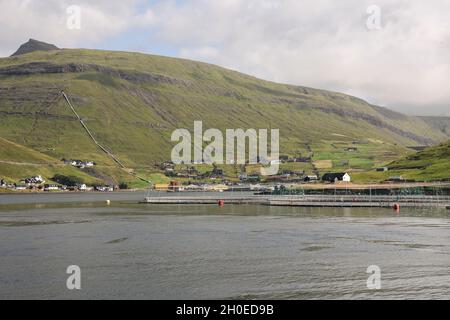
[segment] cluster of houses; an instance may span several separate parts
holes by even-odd
[[[92,167],[96,165],[96,163],[92,161],[73,160],[69,160],[63,159],[61,160],[65,163],[64,164],[73,166],[81,169],[86,168]]]
[[[319,177],[316,175],[308,175],[303,171],[295,171],[285,170],[279,175],[264,177],[258,174],[253,174],[241,173],[239,176],[239,180],[242,182],[252,183],[256,182],[260,182],[264,179],[266,182],[293,183],[304,183],[315,182],[319,180]]]
[[[32,177],[26,178],[20,181],[22,183],[26,184],[27,186],[40,185],[45,183],[45,181],[42,177],[41,175],[37,175]]]
[[[265,177],[264,176],[264,180],[269,183],[315,183],[321,181],[325,183],[335,183],[344,182],[348,183],[351,182],[351,176],[347,173],[330,173],[324,174],[321,178],[317,175],[313,174],[306,174],[305,171],[296,172],[286,170],[280,175]],[[259,175],[248,175],[244,173],[239,176],[240,181],[249,183],[260,182],[263,178]]]
[[[115,190],[115,186],[88,186],[85,184],[81,184],[71,187],[63,185],[55,184],[48,184],[42,176],[37,175],[27,178],[23,179],[18,183],[7,183],[5,179],[0,179],[0,187],[2,188],[19,191],[31,190],[36,191],[48,191],[46,192],[55,191],[90,191],[107,192],[111,192]]]
[[[241,183],[258,183],[262,181],[270,183],[313,183],[322,181],[326,183],[351,182],[351,178],[349,174],[345,172],[339,173],[329,173],[325,174],[321,177],[315,174],[307,174],[304,170],[302,171],[283,170],[279,175],[264,177],[259,174],[242,172],[238,176],[238,178]],[[186,166],[185,168],[177,170],[175,166],[172,162],[165,162],[159,165],[160,169],[164,170],[166,176],[170,178],[183,178],[191,180],[219,180],[223,183],[227,182],[223,170],[215,166],[211,172],[200,173],[194,166]],[[311,158],[290,158],[286,156],[280,158],[280,162],[307,162],[311,160]]]
[[[172,181],[166,184],[155,184],[153,188],[157,191],[178,192],[192,192],[196,191],[198,192],[219,191],[219,192],[231,190],[250,191],[273,191],[274,186],[281,185],[280,183],[292,182],[292,180],[276,180],[282,178],[286,179],[289,174],[285,173],[284,175],[265,179],[271,184],[260,185],[261,177],[258,175],[248,175],[243,173],[239,176],[240,180],[240,183],[236,182],[223,181],[218,184],[205,184],[188,182],[184,184],[178,181]],[[315,175],[310,176],[302,174],[301,179],[302,182],[307,181],[315,181],[319,182],[320,180],[324,183],[347,183],[351,182],[351,176],[347,173],[328,173],[323,175],[321,179]]]
[[[341,183],[339,182],[350,183],[351,181],[351,176],[347,173],[328,173],[324,174],[321,178],[317,175],[313,174],[306,174],[303,170],[303,172],[284,171],[281,175],[266,177],[266,182],[283,183],[316,183],[320,182],[327,183]]]
[[[304,171],[295,171],[285,170],[279,175],[264,177],[258,174],[253,174],[241,173],[239,176],[239,180],[243,183],[259,183],[264,179],[265,182],[272,183],[316,183],[321,181],[327,183],[351,182],[351,176],[347,173],[330,173],[324,174],[321,178],[315,174],[308,174]]]
[[[215,166],[212,171],[201,173],[193,166],[188,166],[180,170],[176,170],[174,164],[170,162],[164,162],[161,166],[164,171],[166,176],[172,178],[182,178],[196,180],[204,180],[208,179],[213,180],[224,180],[224,173],[223,169],[221,169]]]

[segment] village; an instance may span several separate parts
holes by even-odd
[[[255,170],[255,166],[250,164],[242,165],[228,165],[233,167],[232,174],[224,171],[224,166],[220,167],[214,164],[209,171],[201,170],[203,163],[198,163],[194,165],[176,165],[171,161],[166,161],[155,165],[156,169],[164,174],[168,183],[156,183],[149,187],[158,192],[210,192],[239,191],[270,192],[280,187],[300,185],[349,184],[353,181],[350,172],[326,172],[322,175],[317,171],[313,173],[302,170],[281,169],[277,175],[269,176],[262,176],[259,170]],[[107,185],[88,185],[75,179],[60,175],[46,179],[37,173],[30,177],[25,177],[21,180],[13,182],[0,177],[0,188],[5,191],[40,192],[110,192],[128,189],[127,184]],[[92,161],[61,159],[64,165],[72,166],[81,170],[95,167],[96,163]],[[280,156],[279,164],[310,163],[311,157],[296,157]],[[387,181],[394,182],[407,182],[402,176],[393,176]],[[389,170],[386,166],[376,170],[385,172]]]
[[[351,182],[351,176],[347,173],[328,173],[322,176],[311,174],[307,174],[304,170],[300,171],[282,170],[279,175],[266,177],[261,175],[258,171],[250,173],[242,166],[242,172],[238,172],[232,177],[225,174],[224,170],[213,164],[213,170],[200,172],[198,166],[176,166],[171,160],[158,165],[158,169],[162,171],[169,182],[156,184],[152,186],[154,190],[159,191],[177,192],[188,191],[225,191],[229,190],[256,191],[272,189],[277,185],[284,183],[299,183],[297,184]],[[46,179],[41,175],[37,173],[30,177],[25,177],[19,181],[13,182],[0,177],[0,186],[3,190],[20,191],[49,192],[62,191],[93,192],[112,192],[118,190],[128,189],[125,185],[88,185],[73,178],[59,175]],[[72,160],[62,159],[61,161],[66,165],[70,165],[80,169],[90,168],[96,165],[93,161]],[[280,160],[280,162],[297,161],[305,161],[306,159],[287,159]]]
[[[121,188],[120,186],[100,185],[96,185],[90,186],[77,180],[73,177],[68,177],[61,175],[56,175],[50,179],[52,180],[47,182],[42,175],[37,174],[30,177],[26,177],[20,180],[21,181],[12,182],[0,177],[0,188],[4,190],[14,191],[45,192],[60,192],[67,191],[90,192],[96,191],[97,192],[112,192]],[[96,163],[92,161],[70,160],[62,159],[63,165],[69,165],[81,169],[94,167]]]
[[[69,186],[63,184],[49,183],[40,175],[36,175],[22,180],[18,183],[9,183],[5,181],[5,179],[0,178],[0,188],[5,190],[18,191],[52,192],[57,191],[72,191],[89,192],[93,191],[102,192],[112,192],[120,188],[117,186],[89,186],[83,183]]]
[[[158,191],[180,192],[197,191],[219,191],[236,190],[249,191],[274,189],[274,187],[284,184],[292,184],[345,183],[351,183],[351,177],[347,172],[331,173],[324,174],[322,177],[318,174],[307,173],[305,170],[280,170],[279,174],[271,176],[262,176],[258,166],[248,164],[244,165],[231,165],[233,169],[231,172],[225,172],[224,166],[212,165],[212,169],[208,171],[200,171],[198,167],[202,164],[190,165],[176,165],[170,161],[159,164],[159,169],[164,172],[165,176],[171,179],[170,183],[162,183],[154,185],[154,189]],[[283,157],[279,160],[279,164],[310,161],[310,158],[295,158]]]
[[[260,161],[258,158],[258,165],[250,165],[247,161],[246,165],[237,165],[219,166],[214,164],[210,166],[200,163],[193,165],[177,165],[170,161],[166,161],[155,165],[155,169],[164,174],[166,183],[154,183],[148,187],[159,192],[213,192],[236,191],[271,192],[288,187],[303,186],[336,185],[343,184],[350,185],[352,181],[351,172],[325,172],[321,175],[317,169],[314,173],[303,170],[280,169],[278,175],[268,176],[261,175],[259,168]],[[120,182],[116,185],[89,185],[72,177],[67,177],[63,175],[57,175],[45,178],[37,172],[34,176],[25,177],[19,181],[8,181],[0,176],[0,190],[16,192],[111,192],[129,189],[128,185]],[[82,170],[95,167],[95,161],[61,159],[62,164]],[[311,162],[311,157],[295,157],[281,156],[278,164],[299,164]],[[400,175],[389,178],[389,182],[407,182]],[[377,171],[389,171],[387,167],[377,168]],[[204,169],[212,166],[211,170]]]

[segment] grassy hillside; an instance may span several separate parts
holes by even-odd
[[[57,174],[78,177],[85,183],[90,184],[104,184],[104,183],[117,185],[122,182],[126,183],[131,187],[147,187],[146,183],[136,179],[125,171],[114,165],[109,166],[105,165],[100,165],[93,168],[79,169],[65,164],[61,161],[39,152],[4,139],[0,137],[0,178],[4,179],[9,182],[17,182],[25,178],[37,175],[42,175],[46,181],[50,181]],[[170,181],[161,174],[152,171],[142,170],[138,170],[137,173],[150,178],[156,183],[167,182]]]
[[[388,165],[390,171],[382,173],[373,171],[368,173],[358,174],[354,175],[356,179],[364,182],[367,181],[378,181],[387,179],[392,176],[404,176],[402,177],[409,180],[424,181],[450,181],[450,142],[449,142],[428,148],[424,151],[413,154],[399,160],[393,162]]]
[[[394,170],[403,171],[405,177],[418,180],[432,180],[441,179],[450,180],[450,142],[429,148],[422,152],[417,153],[400,160],[396,161],[388,166]]]
[[[73,158],[97,161],[100,168],[112,168],[115,164],[92,143],[62,98],[60,91],[65,90],[78,112],[100,143],[106,146],[128,166],[148,176],[153,176],[155,162],[170,160],[171,148],[170,135],[175,128],[186,128],[192,131],[194,120],[203,120],[204,128],[218,128],[224,131],[228,128],[279,128],[281,137],[281,154],[293,156],[311,156],[313,160],[308,168],[313,171],[316,164],[331,163],[329,170],[367,170],[412,152],[406,147],[436,143],[447,139],[447,135],[422,119],[400,114],[343,94],[301,87],[272,83],[212,65],[192,61],[133,53],[87,50],[57,50],[46,52],[42,51],[0,59],[0,136],[55,159]],[[104,169],[103,173],[112,174],[115,180],[122,179],[121,173]],[[356,145],[358,149],[354,153],[347,150]]]
[[[30,177],[39,174],[43,176],[49,182],[56,174],[60,174],[79,177],[87,183],[101,183],[101,180],[94,177],[82,171],[71,166],[65,166],[59,161],[46,155],[36,151],[6,140],[0,137],[0,178],[4,179],[10,182],[16,182],[22,179]]]
[[[57,163],[54,159],[44,154],[35,151],[4,139],[0,137],[0,157],[1,161],[8,162],[32,163],[37,164],[42,164]]]

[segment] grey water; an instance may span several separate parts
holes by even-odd
[[[388,209],[295,208],[243,205],[239,206],[159,205],[138,204],[146,193],[106,194],[0,195],[0,299],[450,299],[450,210],[422,210],[406,209],[398,213]],[[67,266],[76,265],[81,268],[81,290],[67,290]],[[374,265],[381,269],[381,290],[369,290],[367,268]],[[111,205],[106,205],[105,199],[112,200]]]

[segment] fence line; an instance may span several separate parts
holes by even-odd
[[[92,141],[106,154],[116,163],[123,169],[126,169],[125,165],[111,152],[98,142],[82,119],[76,111],[65,92],[61,91],[62,94],[70,108],[77,118],[89,136]],[[145,182],[150,183],[152,183],[151,182],[139,176],[134,173],[129,172],[126,170],[128,174],[129,174]]]

